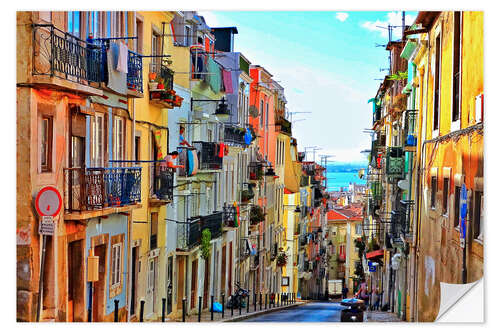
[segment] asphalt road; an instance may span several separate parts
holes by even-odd
[[[343,308],[339,303],[331,302],[314,302],[292,308],[265,314],[245,320],[245,322],[340,322],[340,312]]]

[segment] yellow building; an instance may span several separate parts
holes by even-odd
[[[440,283],[470,283],[483,277],[483,155],[483,101],[484,97],[483,74],[484,65],[483,54],[483,12],[465,12],[420,12],[414,24],[421,24],[427,31],[414,41],[419,45],[413,60],[416,68],[413,81],[415,88],[415,105],[418,110],[418,138],[416,162],[422,169],[425,164],[424,173],[419,177],[418,168],[414,168],[414,184],[412,190],[419,213],[416,217],[419,232],[416,239],[416,246],[420,254],[416,259],[414,270],[417,277],[412,283],[411,317],[417,321],[433,321],[439,311]],[[467,234],[465,240],[465,251],[461,246],[459,206],[461,188],[464,184],[467,192]]]
[[[165,36],[170,33],[170,22],[175,15],[170,12],[129,12],[129,35],[138,37],[134,44],[134,50],[139,54],[143,55],[143,71],[145,97],[132,103],[129,112],[135,118],[134,142],[135,159],[139,161],[142,168],[142,208],[134,211],[132,215],[133,220],[131,246],[131,269],[135,274],[131,279],[130,304],[130,321],[139,320],[139,314],[142,300],[144,303],[144,320],[149,321],[159,320],[162,312],[162,298],[166,297],[166,270],[168,253],[166,253],[166,205],[172,201],[172,182],[169,186],[161,183],[160,178],[164,176],[169,177],[173,181],[173,173],[162,168],[156,161],[164,159],[168,152],[168,109],[174,108],[172,104],[162,101],[152,93],[153,89],[150,83],[151,73],[155,73],[157,78],[163,78],[165,86],[172,87],[173,79],[173,74],[166,69],[170,66],[160,56],[167,55],[173,44],[171,36]],[[161,191],[166,189],[162,186],[168,186],[170,194],[165,196]]]

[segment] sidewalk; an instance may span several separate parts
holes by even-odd
[[[222,318],[222,313],[214,312],[213,315],[213,321],[211,319],[211,315],[210,311],[203,311],[201,315],[201,322],[231,322],[241,321],[252,317],[285,309],[296,307],[302,305],[307,303],[303,301],[297,301],[296,303],[277,307],[273,307],[265,309],[264,304],[261,311],[258,303],[256,311],[254,311],[254,307],[252,303],[247,314],[247,308],[241,308],[241,316],[239,313],[239,309],[233,309],[233,316],[231,316],[231,309],[225,309],[224,314],[224,318]],[[198,314],[186,315],[186,322],[198,322]],[[175,322],[182,322],[182,317],[176,319]]]
[[[366,311],[366,322],[399,322],[403,321],[397,316],[397,314],[391,312],[375,311]]]

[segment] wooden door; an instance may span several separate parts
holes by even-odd
[[[220,290],[221,294],[224,293],[226,294],[226,246],[225,244],[222,248],[222,255],[221,278],[221,286]]]
[[[197,259],[193,261],[192,260],[191,279],[191,309],[194,309],[196,305],[197,285],[197,275],[198,261]]]
[[[177,288],[177,310],[182,310],[182,300],[184,296],[184,288],[185,290],[184,284],[184,280],[185,276],[184,271],[184,267],[185,257],[183,256],[179,256],[178,259],[177,263],[178,265],[177,270],[178,274],[177,277],[178,281]]]
[[[68,306],[67,313],[68,315],[67,320],[71,322],[74,321],[84,321],[85,306],[84,293],[84,287],[83,283],[84,279],[83,250],[83,240],[78,240],[68,244]]]
[[[207,308],[208,306],[209,290],[209,286],[210,266],[210,261],[205,259],[204,283],[203,296],[203,308]]]
[[[173,292],[172,294],[173,288],[173,256],[168,256],[167,271],[167,315],[171,313],[172,312]]]
[[[136,246],[132,248],[132,254],[131,265],[132,263],[131,272],[131,277],[132,281],[131,286],[131,296],[130,311],[130,315],[135,315],[136,313],[137,301],[136,303],[137,293],[137,271],[138,251],[139,247]]]
[[[98,322],[103,321],[104,317],[105,305],[106,276],[106,245],[99,245],[94,248],[94,254],[99,257],[99,269],[98,280],[93,283],[94,285],[93,290],[92,309],[93,321]]]
[[[232,267],[233,261],[233,257],[232,242],[230,242],[229,245],[229,263],[228,282],[228,292],[231,293],[232,293],[233,288],[232,283],[232,277],[233,265]]]

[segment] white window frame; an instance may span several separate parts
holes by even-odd
[[[451,83],[452,92],[451,97],[451,111],[450,118],[451,126],[450,130],[451,132],[459,130],[461,126],[462,104],[462,59],[463,41],[462,37],[463,29],[463,12],[460,12],[460,30],[461,34],[459,40],[460,48],[459,52],[461,56],[460,55],[459,70],[459,93],[460,99],[458,103],[459,112],[459,116],[457,120],[453,122],[453,109],[455,101],[453,94],[453,79],[454,81],[453,65],[455,60],[454,57],[454,45],[452,45],[452,60]],[[455,24],[454,20],[455,17],[453,13],[453,24]],[[453,42],[454,40],[454,34],[455,32],[453,28]]]
[[[437,129],[434,129],[434,116],[435,108],[434,110],[435,100],[435,91],[437,86],[439,86],[439,91],[440,91],[439,95],[441,95],[442,67],[443,66],[442,61],[442,56],[443,50],[442,46],[444,41],[442,40],[443,36],[441,32],[441,27],[439,24],[435,31],[434,38],[435,42],[439,36],[440,46],[439,44],[440,55],[439,64],[440,62],[439,71],[439,81],[436,85],[436,60],[437,62],[436,56],[436,52],[433,53],[432,59],[434,60],[432,64],[432,69],[434,72],[433,78],[434,84],[432,94],[432,106],[433,104],[432,113],[432,138],[435,138],[439,136],[440,125],[441,105],[441,98],[439,97],[438,104]],[[437,45],[434,46],[436,49]]]
[[[116,116],[114,117],[113,136],[113,155],[115,160],[125,160],[125,119],[122,117]]]
[[[123,246],[121,242],[112,245],[111,270],[111,288],[115,288],[120,286],[121,282],[121,278],[122,256],[122,250]]]

